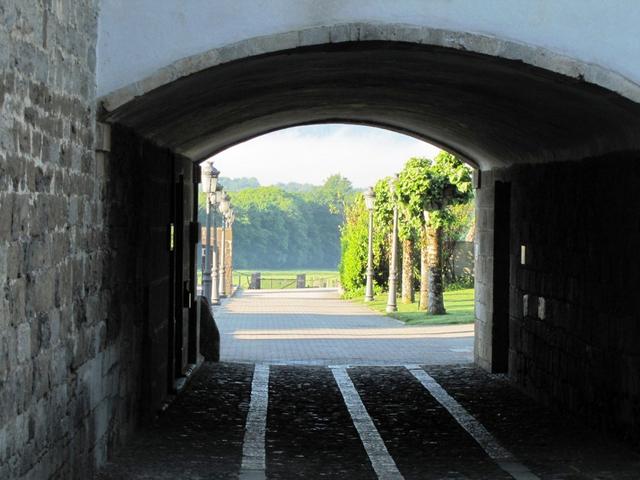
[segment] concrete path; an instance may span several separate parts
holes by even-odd
[[[361,304],[340,299],[336,289],[291,289],[287,290],[242,290],[213,311],[221,336],[221,360],[232,362],[259,362],[316,365],[397,365],[411,363],[432,365],[470,363],[473,359],[473,325],[409,326],[373,311]]]

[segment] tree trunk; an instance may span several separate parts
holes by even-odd
[[[420,270],[421,274],[420,281],[420,289],[419,310],[424,311],[428,310],[429,294],[429,277],[428,254],[428,238],[427,227],[425,226],[421,230],[420,249]]]
[[[402,241],[402,303],[408,304],[409,303],[414,303],[415,299],[415,295],[413,283],[413,267],[414,243],[412,239],[406,239]]]
[[[428,314],[445,314],[446,312],[444,305],[443,289],[441,244],[442,242],[443,232],[442,228],[433,229],[431,227],[428,232],[428,253],[429,287]]]

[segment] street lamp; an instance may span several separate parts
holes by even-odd
[[[398,245],[398,210],[395,198],[395,182],[398,177],[397,173],[394,178],[389,180],[389,191],[391,200],[393,203],[393,221],[392,242],[391,263],[389,269],[389,277],[388,300],[386,308],[386,312],[393,312],[397,311],[396,295],[397,287],[397,267]]]
[[[221,235],[220,260],[219,261],[220,267],[219,280],[218,284],[219,288],[219,297],[226,297],[225,278],[226,269],[225,266],[225,253],[226,241],[225,237],[226,225],[226,219],[227,215],[230,210],[230,200],[228,194],[225,193],[222,198],[219,205],[219,210],[222,215],[221,228],[222,226]]]
[[[223,185],[218,182],[215,193],[211,195],[212,211],[212,219],[213,241],[211,265],[212,272],[211,274],[211,297],[210,301],[211,305],[220,305],[218,274],[218,258],[217,235],[217,231],[215,221],[215,211],[216,207],[221,201],[223,194]]]
[[[203,279],[203,294],[211,302],[211,246],[210,248],[211,209],[212,197],[215,197],[215,193],[218,183],[219,171],[214,167],[212,163],[208,163],[204,167],[202,174],[202,190],[206,195],[206,234],[205,257],[205,263],[202,275]]]
[[[374,300],[373,289],[373,214],[375,202],[375,195],[372,187],[369,187],[364,194],[365,205],[369,213],[368,244],[368,259],[366,275],[366,279],[365,302],[369,302]]]

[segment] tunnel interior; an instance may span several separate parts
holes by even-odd
[[[0,319],[0,478],[92,478],[122,450],[132,458],[115,478],[186,478],[196,467],[203,478],[236,476],[239,471],[255,373],[267,374],[269,369],[202,361],[194,252],[199,235],[196,206],[201,161],[228,147],[264,133],[290,126],[339,121],[376,126],[411,135],[448,149],[474,166],[477,229],[475,239],[475,366],[465,370],[409,368],[336,371],[345,388],[349,377],[374,421],[385,422],[379,433],[402,470],[414,470],[407,478],[444,478],[476,442],[423,387],[428,373],[534,472],[553,472],[554,477],[637,479],[639,463],[619,441],[602,450],[603,430],[640,446],[640,328],[637,292],[640,281],[640,181],[638,44],[634,28],[640,9],[630,0],[613,10],[609,4],[543,1],[527,7],[505,2],[400,2],[381,9],[382,2],[246,1],[7,1],[0,3]],[[292,460],[313,476],[355,461],[333,477],[342,478],[366,464],[363,448],[330,368],[318,369],[311,383],[296,366],[273,367],[273,382],[255,382],[275,390],[274,402],[261,402],[288,434],[264,436],[270,465]],[[467,477],[478,476],[472,464],[490,466],[484,478],[504,478],[496,463],[476,448]],[[144,471],[144,459],[155,455],[158,468]],[[420,453],[422,472],[412,468],[411,453]],[[301,411],[315,414],[300,424],[291,415]],[[574,475],[584,462],[600,464]],[[582,429],[563,428],[574,417]],[[319,419],[328,427],[318,436]]]
[[[396,42],[346,42],[314,47],[300,48],[233,61],[193,74],[151,91],[112,111],[104,113],[103,119],[130,127],[144,137],[198,162],[235,144],[267,132],[295,125],[325,122],[348,122],[380,126],[420,138],[459,154],[482,169],[492,169],[514,164],[570,160],[637,148],[638,105],[600,87],[519,62],[458,50]]]
[[[101,121],[112,125],[111,161],[127,158],[137,166],[143,187],[136,205],[155,208],[154,217],[140,219],[138,244],[165,245],[167,224],[173,225],[180,210],[183,238],[190,238],[194,196],[199,173],[197,163],[236,144],[268,132],[296,125],[340,122],[377,126],[420,138],[458,155],[479,171],[476,187],[476,364],[489,371],[507,372],[512,380],[537,399],[561,409],[569,410],[597,425],[637,438],[640,432],[640,352],[634,340],[640,338],[640,323],[629,294],[639,275],[630,267],[638,257],[633,240],[640,239],[637,184],[640,143],[640,105],[603,88],[520,62],[445,48],[403,42],[345,42],[294,49],[224,63],[179,79],[152,90],[111,111],[102,110]],[[175,253],[142,252],[145,316],[143,328],[150,376],[144,384],[152,404],[158,404],[167,386],[176,375],[181,376],[194,357],[188,346],[189,328],[196,321],[193,306],[184,301],[192,292],[195,272],[185,263],[190,251]],[[166,359],[166,344],[185,342]],[[181,321],[166,321],[167,308]],[[526,259],[520,258],[523,246],[528,253]],[[158,198],[172,199],[158,205]]]

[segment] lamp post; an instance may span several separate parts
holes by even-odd
[[[225,219],[230,209],[230,200],[228,194],[225,193],[222,197],[219,206],[219,210],[222,214],[221,227],[222,227],[221,234],[221,239],[220,258],[219,262],[220,266],[219,289],[219,296],[225,298],[226,294],[225,284],[224,280],[226,271],[225,266],[225,234],[226,224]]]
[[[397,173],[394,178],[389,180],[389,190],[391,199],[393,203],[393,221],[391,262],[389,270],[389,277],[388,300],[386,308],[386,312],[393,312],[397,311],[396,295],[397,287],[397,266],[398,244],[398,210],[395,198],[395,182],[397,179]]]
[[[204,267],[202,275],[203,281],[203,292],[205,297],[211,301],[211,255],[210,238],[211,216],[211,205],[212,197],[214,197],[218,182],[219,172],[211,163],[205,165],[202,174],[202,189],[206,196],[206,234],[205,257]]]
[[[366,275],[366,279],[365,302],[369,302],[374,300],[373,289],[373,215],[375,200],[375,195],[372,187],[369,187],[364,194],[365,205],[369,213],[368,242],[368,259]]]
[[[218,183],[215,193],[212,196],[212,229],[214,233],[213,237],[212,256],[211,262],[210,264],[212,269],[211,278],[211,293],[210,304],[213,305],[220,305],[218,274],[218,259],[217,234],[215,220],[215,214],[216,206],[220,203],[223,193],[223,186]]]

